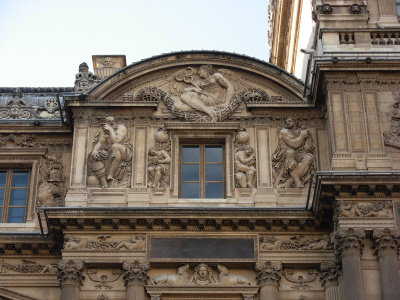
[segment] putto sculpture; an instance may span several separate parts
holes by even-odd
[[[308,183],[311,173],[314,169],[315,163],[314,148],[312,136],[307,129],[299,128],[297,120],[292,117],[288,117],[285,121],[284,127],[278,130],[278,144],[272,158],[275,182],[275,187],[280,188],[303,188]]]
[[[155,135],[156,145],[148,150],[148,187],[159,188],[168,187],[170,182],[170,174],[169,176],[171,162],[170,153],[171,148],[169,138],[168,132],[161,127]]]
[[[253,153],[253,148],[248,144],[249,136],[245,129],[246,128],[241,127],[238,131],[236,135],[234,160],[236,187],[241,188],[253,188],[255,185],[256,168],[255,167],[256,163],[256,159]]]
[[[400,97],[396,99],[395,103],[389,106],[389,113],[387,114],[390,121],[390,125],[391,125],[390,131],[387,131],[383,133],[384,137],[384,141],[385,145],[391,147],[395,148],[400,149]]]
[[[129,143],[130,133],[129,129],[123,124],[116,124],[113,117],[106,117],[104,122],[101,126],[99,131],[95,137],[93,150],[89,153],[89,174],[87,182],[88,186],[100,186],[104,188],[111,187],[130,187],[130,183],[132,163],[132,145]]]
[[[238,76],[232,72],[226,69],[219,69],[218,72],[212,72],[212,65],[201,65],[198,70],[192,67],[181,70],[175,73],[168,79],[170,83],[168,95],[164,99],[165,104],[175,116],[186,121],[209,122],[221,121],[231,114],[235,108],[240,104],[241,97],[234,93],[240,91],[247,87],[243,80]]]

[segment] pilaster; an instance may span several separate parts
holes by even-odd
[[[283,268],[280,262],[273,263],[269,261],[265,262],[266,263],[260,262],[256,263],[256,270],[258,273],[256,277],[257,284],[261,286],[260,291],[260,300],[278,300],[279,296],[279,289],[281,277],[278,272]]]
[[[82,273],[84,266],[84,262],[75,262],[71,260],[69,261],[60,261],[58,265],[59,272],[58,277],[60,281],[61,293],[61,300],[80,300],[80,286],[83,286],[82,282],[85,278]]]
[[[124,262],[123,266],[124,274],[124,279],[125,285],[127,289],[127,300],[145,300],[145,287],[144,287],[149,279],[147,272],[149,268],[149,262],[140,262],[136,260],[132,262]]]

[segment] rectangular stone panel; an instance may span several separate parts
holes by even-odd
[[[348,152],[348,144],[347,137],[345,113],[342,93],[330,93],[330,101],[331,123],[331,128],[334,141],[334,150],[340,152]]]
[[[212,238],[152,238],[151,241],[150,254],[150,258],[168,258],[172,259],[177,258],[184,258],[191,259],[195,258],[214,259],[254,259],[254,240],[247,238],[224,238],[220,239]]]
[[[347,100],[349,116],[352,142],[352,151],[365,151],[364,142],[364,137],[365,135],[364,128],[363,109],[359,93],[351,93],[347,95]]]
[[[134,146],[135,151],[134,156],[133,166],[134,180],[134,186],[144,186],[146,178],[146,166],[147,158],[146,160],[147,138],[147,127],[139,127],[135,129]]]
[[[383,152],[383,136],[381,132],[381,123],[379,115],[379,109],[377,101],[377,96],[375,92],[365,93],[363,95],[365,109],[366,119],[366,123],[368,138],[368,152]]]

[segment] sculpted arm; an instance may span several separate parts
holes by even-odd
[[[118,125],[118,129],[115,131],[113,129],[110,125],[106,124],[103,124],[103,129],[108,131],[109,133],[110,139],[113,144],[115,143],[119,143],[123,142],[126,136],[127,132],[128,132],[126,127],[122,125]]]
[[[245,154],[240,154],[237,156],[239,160],[242,164],[246,164],[252,161],[254,157],[254,155],[251,155],[251,156],[247,158]]]
[[[225,103],[227,103],[233,98],[234,94],[234,87],[223,75],[219,73],[215,73],[214,76],[219,84],[223,87],[227,89],[226,97],[225,99]]]
[[[279,139],[281,139],[289,146],[294,149],[296,149],[300,148],[304,141],[309,135],[308,131],[306,130],[301,131],[300,136],[299,136],[296,138],[292,138],[288,135],[290,134],[284,130],[281,130],[280,134],[279,132]]]
[[[164,159],[157,161],[160,163],[166,164],[171,162],[171,159],[168,153],[164,150],[161,151],[163,158]]]

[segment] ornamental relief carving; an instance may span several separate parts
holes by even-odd
[[[131,135],[128,127],[123,124],[116,124],[114,117],[106,117],[94,139],[93,148],[89,155],[88,164],[88,172],[87,185],[106,188],[130,187],[131,183],[132,165],[132,146],[129,140]]]
[[[335,214],[336,217],[345,218],[356,218],[360,217],[371,218],[393,218],[393,205],[391,201],[378,201],[364,202],[342,201],[338,201]]]
[[[64,206],[64,199],[66,194],[65,179],[63,173],[63,166],[60,152],[55,154],[50,154],[45,156],[40,167],[40,177],[38,193],[37,205],[44,207],[48,206],[53,207],[60,206]]]
[[[310,290],[312,287],[307,283],[310,283],[314,281],[317,276],[318,272],[318,271],[313,269],[309,269],[307,272],[310,276],[304,275],[298,275],[297,278],[293,275],[294,273],[293,269],[284,269],[282,273],[286,280],[290,282],[295,283],[295,285],[291,286],[292,289],[297,290]]]
[[[217,280],[213,274],[213,269],[206,264],[202,263],[194,268],[194,273],[190,278],[189,273],[189,265],[187,264],[182,266],[178,268],[176,275],[167,275],[163,274],[156,277],[152,280],[152,285],[208,285],[215,284],[228,285],[251,285],[251,283],[246,277],[235,275],[228,274],[228,269],[224,266],[219,264],[217,267],[218,275]]]
[[[89,70],[88,64],[84,62],[79,65],[79,72],[75,75],[76,79],[74,85],[74,90],[77,92],[85,92],[90,89],[99,82],[100,82],[100,79],[95,75],[91,72]]]
[[[374,242],[375,246],[375,253],[379,256],[389,255],[393,255],[397,256],[399,253],[399,249],[400,231],[398,230],[392,230],[388,228],[386,228],[382,230],[375,230],[374,229],[372,238]]]
[[[0,263],[0,274],[7,273],[11,273],[8,271],[19,273],[23,273],[46,274],[57,274],[58,272],[58,268],[56,263],[50,264],[37,263],[35,260],[27,259],[23,259],[21,264],[6,263],[5,260],[1,260]]]
[[[300,250],[306,251],[315,250],[333,250],[333,245],[331,241],[331,237],[328,235],[324,235],[319,238],[305,238],[304,236],[300,236],[296,235],[298,236],[293,236],[288,239],[282,238],[284,237],[278,238],[275,236],[261,236],[260,241],[259,248],[261,252],[275,251]]]
[[[119,240],[114,240],[108,241],[107,239],[112,238],[109,236],[99,236],[97,241],[93,240],[89,240],[89,238],[85,237],[76,237],[68,235],[65,238],[64,247],[64,251],[71,252],[79,251],[92,252],[116,252],[120,251],[127,252],[141,252],[145,251],[146,245],[146,239],[144,235],[135,235],[131,237],[125,239]]]
[[[389,112],[387,116],[390,122],[390,126],[391,126],[390,130],[383,133],[384,137],[384,142],[386,146],[392,147],[398,149],[400,149],[400,97],[397,97],[395,103],[389,106]]]
[[[109,276],[104,274],[102,275],[97,275],[98,271],[96,268],[91,268],[87,270],[87,272],[88,278],[93,282],[95,283],[94,288],[97,289],[113,289],[113,286],[109,284],[119,279],[122,273],[122,270],[118,268],[113,269],[112,272],[110,279]]]
[[[277,188],[304,188],[309,182],[311,172],[315,171],[315,167],[316,165],[314,152],[315,148],[313,139],[308,130],[300,127],[297,119],[290,116],[285,120],[284,126],[279,129],[277,135],[278,144],[272,156],[272,161],[274,181],[274,186]]]
[[[18,137],[13,134],[9,134],[8,136],[4,137],[0,134],[0,147],[9,148],[16,148],[33,147],[37,147],[38,145],[37,143],[33,141],[36,137],[35,135],[31,134],[22,134]]]
[[[164,188],[169,187],[170,183],[170,179],[171,147],[171,142],[169,139],[169,135],[167,131],[161,127],[155,135],[155,139],[156,145],[148,149],[148,187],[153,188]]]
[[[235,141],[234,150],[235,183],[235,187],[240,188],[251,188],[255,187],[256,179],[256,159],[253,148],[248,144],[249,136],[244,127],[241,127],[237,132]]]

